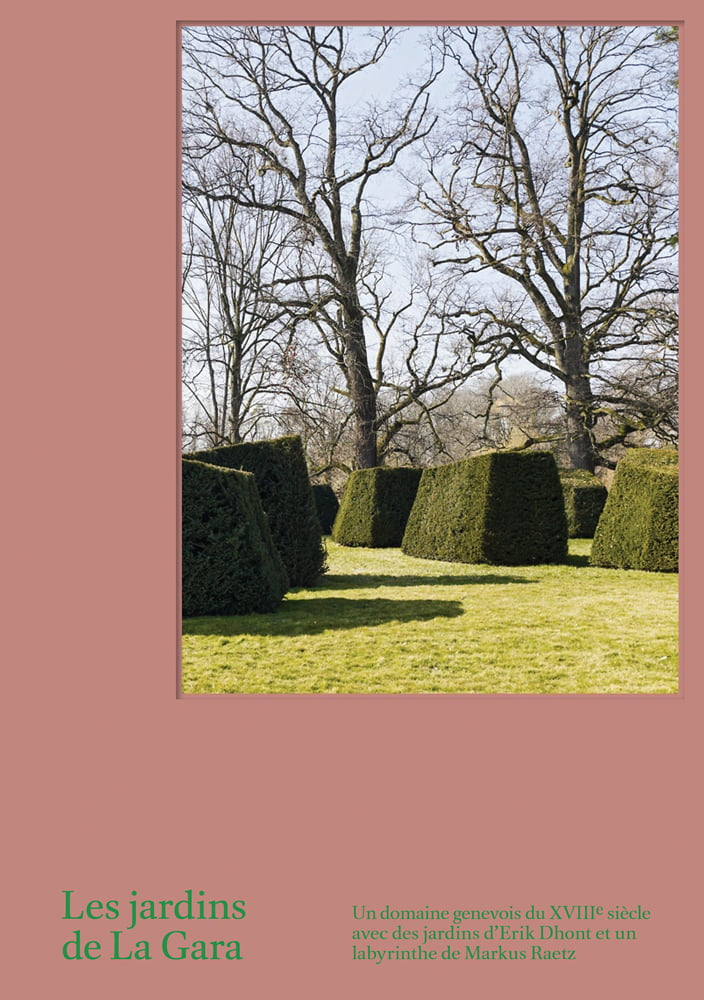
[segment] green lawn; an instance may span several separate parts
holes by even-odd
[[[291,591],[275,614],[217,618],[203,617],[183,621],[183,692],[325,692],[330,693],[471,692],[628,692],[675,693],[678,688],[678,575],[592,568],[588,564],[589,540],[571,540],[569,565],[506,567],[438,562],[407,557],[398,549],[345,548],[327,540],[329,571],[316,588]]]

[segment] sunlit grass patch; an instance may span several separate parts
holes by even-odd
[[[460,693],[677,692],[678,679],[677,635],[678,629],[677,575],[588,567],[589,540],[571,540],[569,564],[509,567],[438,562],[407,557],[398,549],[351,549],[328,542],[329,572],[317,588],[292,591],[274,614],[185,619],[183,623],[183,692],[375,693],[428,692]]]

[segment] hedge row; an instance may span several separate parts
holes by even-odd
[[[322,534],[327,535],[331,534],[332,528],[340,505],[336,495],[331,486],[327,484],[313,484],[312,489],[319,523],[320,523]]]
[[[678,570],[678,502],[679,498],[678,453],[673,449],[634,449],[618,462],[613,484],[593,539],[590,561],[593,566],[624,568],[671,573]]]
[[[334,540],[342,545],[373,547],[393,547],[401,545],[409,514],[413,505],[421,475],[421,470],[412,468],[388,468],[384,467],[352,471],[348,479],[332,532]]]
[[[562,488],[567,520],[568,536],[572,538],[592,538],[607,498],[607,489],[596,476],[585,470],[560,470],[559,475]]]
[[[547,452],[521,453],[506,451],[477,456],[444,466],[423,471],[416,499],[407,524],[402,547],[406,554],[418,557],[462,562],[508,565],[563,562],[567,554],[567,528],[562,491],[553,455]]]
[[[227,446],[187,454],[187,459],[252,473],[255,478],[262,506],[267,515],[272,537],[284,563],[291,587],[311,586],[325,570],[325,552],[301,440],[296,435],[278,439]]]
[[[254,477],[249,474],[192,461],[182,461],[182,612],[184,617],[207,615],[229,615],[272,611],[281,601],[288,587],[286,571],[272,539],[267,520],[261,505]]]

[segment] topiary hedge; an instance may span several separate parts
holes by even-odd
[[[288,585],[285,569],[273,542],[266,517],[261,505],[254,478],[251,474],[216,467],[193,461],[182,461],[182,611],[184,617],[207,615],[230,615],[273,611],[281,601]]]
[[[585,470],[574,470],[562,469],[559,473],[565,507],[569,537],[592,538],[607,497],[607,490],[598,477]]]
[[[562,562],[567,556],[567,528],[562,491],[555,462],[551,452],[504,452],[487,453],[437,468],[424,470],[416,499],[408,521],[402,547],[406,554],[418,557],[470,563],[513,565]]]
[[[659,466],[678,467],[679,454],[677,449],[672,447],[656,448],[640,447],[628,450],[625,455],[618,464],[623,464],[629,466]]]
[[[678,454],[675,449],[644,449],[632,450],[618,462],[612,487],[595,533],[589,562],[595,566],[665,572],[673,572],[678,570],[678,503],[679,499]]]
[[[325,570],[325,553],[301,440],[296,435],[277,439],[226,446],[188,454],[185,458],[228,468],[248,471],[255,476],[262,506],[267,515],[273,540],[281,556],[292,587],[311,586]]]
[[[355,470],[349,476],[332,532],[334,540],[345,546],[392,547],[401,545],[408,517],[415,498],[421,476],[421,470],[412,468],[383,468]]]
[[[332,529],[339,507],[339,501],[331,486],[327,484],[314,484],[312,488],[318,519],[321,526],[322,533],[326,535],[331,534]]]

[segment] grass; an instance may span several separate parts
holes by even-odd
[[[327,540],[329,571],[316,588],[291,591],[275,614],[184,619],[182,681],[183,692],[374,693],[452,692],[609,693],[672,693],[678,690],[678,614],[677,575],[595,568],[588,566],[589,540],[571,540],[569,564],[507,567],[436,562],[404,556],[399,549],[345,548]]]

